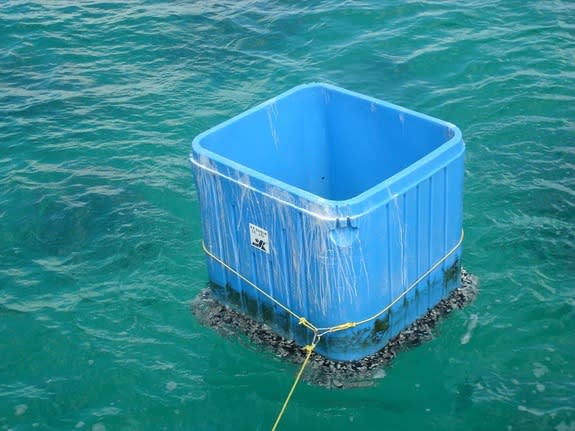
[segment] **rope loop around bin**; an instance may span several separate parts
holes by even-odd
[[[269,294],[209,250],[202,239],[202,247],[206,255],[221,265],[232,273],[296,319],[299,324],[309,329],[313,334],[312,344],[304,346],[306,356],[282,407],[271,430],[275,431],[299,382],[315,348],[323,336],[327,334],[343,331],[369,322],[376,319],[388,311],[429,275],[457,251],[463,242],[464,238],[464,232],[462,229],[460,238],[457,242],[447,253],[420,276],[389,304],[381,310],[373,315],[362,320],[354,322],[347,322],[329,327],[317,327],[306,318],[298,314]]]

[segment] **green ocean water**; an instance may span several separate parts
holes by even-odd
[[[42,1],[5,1],[0,4],[0,430],[269,430],[298,368],[241,339],[224,337],[198,323],[189,305],[207,282],[196,193],[188,160],[192,137],[221,121],[298,84],[314,81],[328,82],[447,120],[460,126],[467,144],[463,266],[479,277],[481,291],[475,302],[442,321],[431,341],[400,354],[368,387],[337,390],[301,383],[283,419],[281,429],[373,430],[575,430],[575,3],[567,1],[287,1]]]

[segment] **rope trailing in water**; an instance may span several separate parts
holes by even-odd
[[[275,431],[285,411],[300,380],[312,354],[316,346],[319,341],[319,337],[316,338],[312,344],[304,346],[304,349],[307,353],[298,373],[286,398],[272,428],[272,431]]]
[[[202,239],[202,248],[207,255],[278,306],[296,319],[299,324],[309,329],[313,334],[313,340],[311,344],[304,347],[307,352],[306,356],[274,424],[272,431],[275,431],[300,380],[312,354],[315,348],[323,336],[327,334],[341,331],[361,325],[365,324],[376,319],[388,311],[403,298],[432,272],[436,269],[456,251],[463,244],[464,234],[463,229],[460,238],[453,248],[421,275],[406,289],[389,304],[380,311],[373,315],[365,319],[355,322],[347,322],[329,327],[317,327],[304,317],[299,315],[288,307],[277,300],[239,272],[210,251]]]

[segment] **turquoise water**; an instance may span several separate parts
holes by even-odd
[[[297,84],[312,81],[329,82],[451,121],[461,128],[467,143],[464,266],[480,278],[481,292],[475,303],[442,321],[433,340],[399,355],[370,387],[336,390],[301,383],[282,423],[282,429],[384,430],[575,430],[575,3],[564,1],[395,2],[391,1],[237,1],[217,2],[105,1],[70,2],[53,0],[42,2],[4,1],[0,11],[0,430],[266,430],[271,426],[296,372],[297,367],[239,339],[223,337],[197,323],[189,304],[207,282],[195,190],[187,158],[193,136],[207,128]]]

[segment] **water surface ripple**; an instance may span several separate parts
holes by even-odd
[[[295,367],[241,340],[225,338],[200,325],[190,311],[190,303],[207,281],[200,231],[198,203],[187,159],[192,137],[209,127],[297,84],[323,80],[454,122],[462,129],[467,144],[464,266],[479,277],[482,291],[474,304],[443,321],[433,340],[402,354],[370,387],[337,391],[302,383],[282,423],[284,429],[305,429],[492,430],[575,430],[575,219],[575,4],[567,1],[508,1],[480,0],[443,2],[343,1],[233,1],[173,2],[140,0],[67,2],[6,0],[0,7],[0,400],[0,428],[8,430],[238,430],[269,429],[293,378]]]

